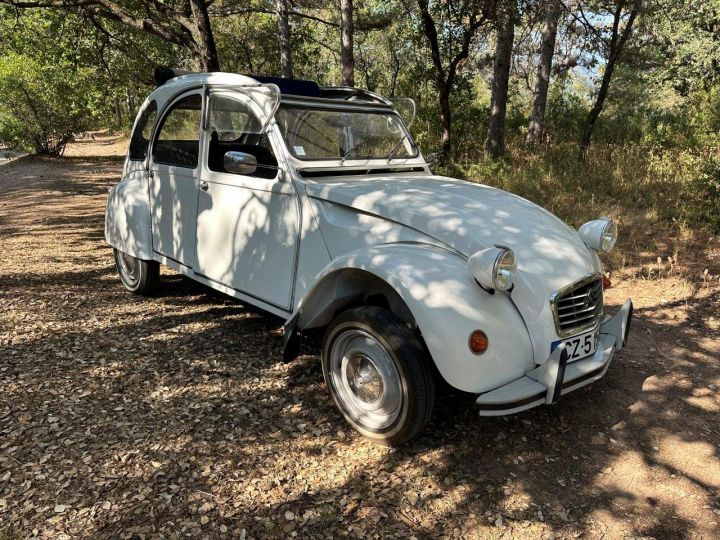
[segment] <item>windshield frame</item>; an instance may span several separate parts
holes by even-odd
[[[278,129],[278,134],[290,156],[295,159],[307,163],[315,162],[338,163],[345,163],[355,161],[365,162],[382,161],[387,161],[387,155],[381,156],[349,156],[343,160],[343,156],[319,157],[310,157],[297,155],[286,140],[276,114],[284,108],[299,109],[314,111],[324,111],[331,110],[340,112],[374,114],[393,115],[399,122],[402,132],[398,140],[404,136],[414,149],[414,154],[405,156],[392,156],[390,161],[403,161],[416,159],[421,155],[419,148],[415,142],[404,120],[391,103],[370,101],[366,99],[348,100],[342,100],[322,98],[303,98],[295,99],[283,96],[280,101],[274,120]]]

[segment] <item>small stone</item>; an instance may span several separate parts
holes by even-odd
[[[289,511],[285,511],[284,515],[286,520],[291,521],[293,521],[295,517],[294,513],[293,512],[288,510]]]

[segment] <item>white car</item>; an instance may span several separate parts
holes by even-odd
[[[481,416],[505,415],[556,402],[562,395],[604,377],[614,353],[625,345],[632,315],[630,299],[612,318],[603,316],[603,292],[607,284],[598,253],[614,247],[617,229],[610,219],[591,220],[576,231],[537,205],[499,189],[432,174],[392,101],[365,90],[321,86],[307,81],[255,78],[230,73],[178,74],[170,70],[158,71],[159,85],[144,102],[135,123],[121,181],[109,191],[105,230],[122,284],[133,293],[150,294],[157,283],[160,263],[210,287],[285,319],[285,359],[297,356],[298,331],[325,328],[321,359],[326,385],[341,414],[362,435],[387,444],[399,444],[415,436],[430,419],[438,382],[475,395]]]

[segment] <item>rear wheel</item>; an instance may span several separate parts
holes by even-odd
[[[435,388],[429,359],[417,335],[389,311],[373,306],[352,309],[341,314],[329,325],[323,342],[322,365],[325,382],[336,405],[347,421],[365,437],[389,445],[401,444],[416,436],[429,421],[434,403]]]
[[[159,279],[159,264],[155,261],[148,261],[139,259],[133,256],[114,249],[114,257],[116,269],[125,288],[131,292],[142,295],[148,295],[153,293],[157,286]]]

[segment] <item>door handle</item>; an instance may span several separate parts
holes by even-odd
[[[200,189],[204,191],[207,191],[209,187],[209,186],[208,182],[204,181],[201,181],[200,184]]]

